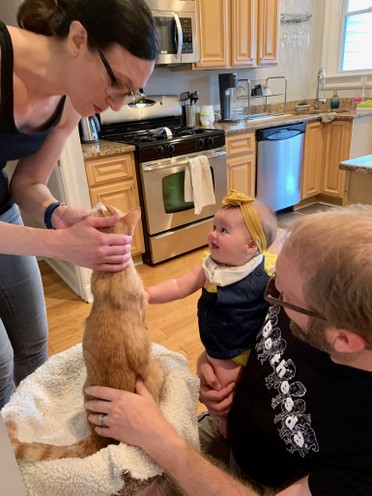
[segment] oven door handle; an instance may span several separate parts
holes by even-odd
[[[172,159],[164,159],[157,161],[153,162],[149,162],[147,166],[146,162],[142,164],[142,168],[143,172],[149,172],[157,170],[162,170],[173,167],[178,166],[186,165],[189,161],[183,157],[180,159],[176,157]],[[206,152],[204,154],[209,160],[220,157],[226,156],[226,150],[219,151],[210,153]],[[194,154],[189,156],[191,158],[197,156],[201,154]]]

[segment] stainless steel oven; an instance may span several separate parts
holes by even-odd
[[[212,226],[214,215],[227,191],[227,181],[225,139],[224,131],[219,129],[185,128],[181,126],[181,109],[178,98],[168,97],[148,97],[146,107],[133,107],[126,106],[117,115],[107,112],[102,115],[101,138],[135,145],[135,157],[144,231],[145,251],[142,259],[149,264],[156,264],[207,244],[207,236]],[[202,154],[207,157],[211,171],[216,203],[205,207],[196,215],[193,201],[185,201],[184,191],[185,181],[185,169],[190,159]]]
[[[196,156],[197,154],[184,155],[146,162],[140,164],[141,179],[145,211],[149,249],[147,256],[149,262],[154,264],[199,247],[206,242],[208,233],[212,226],[213,217],[227,191],[226,158],[226,152],[224,146],[203,153],[208,159],[211,170],[214,189],[217,204],[204,207],[199,214],[195,214],[193,202],[185,202],[184,195],[185,169],[188,165],[188,159]]]

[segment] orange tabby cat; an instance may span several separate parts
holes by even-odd
[[[131,261],[129,266],[121,272],[92,272],[91,287],[94,298],[91,312],[86,321],[83,343],[83,355],[87,374],[84,389],[90,385],[102,385],[118,389],[134,391],[136,378],[140,374],[151,394],[157,399],[162,385],[163,377],[160,365],[150,358],[151,339],[145,320],[146,299],[141,279]],[[95,453],[102,448],[117,441],[99,436],[94,430],[94,426],[88,423],[92,431],[90,436],[69,446],[58,446],[35,442],[27,443],[19,441],[16,437],[16,427],[14,421],[8,420],[7,425],[14,450],[17,458],[29,461],[49,460],[67,457],[86,457]],[[134,228],[141,215],[139,208],[135,208],[125,215],[113,227],[101,229],[103,232],[133,234]],[[115,209],[102,207],[93,215],[110,216],[115,214]],[[84,393],[84,402],[91,398]]]

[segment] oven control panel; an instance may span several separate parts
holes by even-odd
[[[137,151],[139,162],[145,162],[158,159],[201,152],[225,146],[225,134],[219,130],[209,130],[203,129],[203,135],[199,136],[184,136],[172,138],[170,142],[164,142],[157,144],[143,144]]]

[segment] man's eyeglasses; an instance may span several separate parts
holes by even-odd
[[[109,63],[104,55],[101,50],[97,48],[99,55],[109,77],[111,83],[111,87],[115,89],[120,91],[120,96],[125,98],[125,103],[135,103],[142,99],[145,95],[141,89],[135,91],[127,89],[119,81],[116,77]]]
[[[274,273],[269,280],[266,287],[264,295],[265,300],[271,304],[291,309],[295,311],[309,316],[318,318],[324,320],[328,320],[320,314],[314,311],[303,308],[287,302],[283,301],[282,297],[282,293],[277,290],[275,283],[276,279],[276,275]]]

